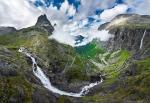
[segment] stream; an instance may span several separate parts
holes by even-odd
[[[97,85],[98,85],[103,82],[103,80],[101,77],[101,81],[98,81],[94,83],[90,83],[90,84],[83,87],[82,87],[80,92],[78,93],[67,92],[60,90],[52,85],[49,78],[47,77],[46,76],[42,70],[38,65],[36,62],[35,58],[31,55],[33,54],[31,54],[24,48],[22,47],[18,50],[19,52],[24,54],[32,60],[32,69],[35,76],[40,80],[44,87],[48,89],[50,91],[54,93],[56,93],[60,95],[64,95],[74,97],[81,97],[87,94],[91,88],[92,88]]]

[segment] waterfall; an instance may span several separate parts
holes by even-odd
[[[29,54],[25,48],[21,47],[18,51],[24,54],[32,60],[32,67],[34,75],[39,79],[44,86],[46,88],[51,91],[51,92],[56,93],[60,95],[64,95],[74,97],[82,97],[82,96],[87,94],[89,92],[89,88],[90,89],[99,84],[103,82],[103,80],[101,77],[101,81],[100,81],[93,83],[92,83],[88,85],[83,87],[79,93],[75,93],[69,92],[71,93],[60,90],[57,88],[53,86],[52,85],[49,79],[49,77],[48,79],[42,70],[37,64],[35,59],[30,53]]]
[[[140,47],[141,50],[143,46],[143,41],[146,34],[146,30],[145,30],[141,40]]]

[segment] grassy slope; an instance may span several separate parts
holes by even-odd
[[[104,48],[103,50],[98,44],[97,46],[98,42],[94,41],[84,46],[76,47],[76,52],[80,54],[83,58],[93,58],[97,56],[99,54],[101,54],[105,52]]]
[[[98,89],[97,87],[96,94],[93,96],[88,96],[83,98],[83,99],[85,102],[100,103],[149,103],[150,99],[150,75],[150,58],[143,58],[142,60],[134,61],[133,59],[131,63],[128,63],[128,59],[132,58],[132,54],[125,50],[121,50],[120,54],[115,56],[119,57],[118,61],[117,61],[114,63],[103,68],[102,70],[106,76],[106,77],[103,83]],[[143,25],[145,24],[125,24],[127,25],[122,25],[117,28],[131,28],[132,30],[141,29],[148,29],[150,28],[149,24]],[[116,28],[115,26],[112,28]],[[108,59],[109,61],[109,57],[110,57],[109,55]]]
[[[86,75],[84,71],[85,67],[84,62],[80,57],[79,55],[75,53],[74,49],[71,47],[66,45],[60,44],[54,40],[49,40],[48,38],[48,34],[45,32],[34,27],[33,27],[21,30],[16,33],[4,35],[0,35],[0,62],[3,62],[9,64],[9,67],[4,68],[0,68],[3,70],[4,69],[8,69],[7,73],[8,72],[16,71],[14,72],[17,74],[5,76],[0,78],[0,103],[8,103],[8,102],[17,98],[22,98],[19,100],[25,103],[31,103],[32,101],[32,95],[35,90],[35,88],[42,88],[40,87],[39,87],[33,83],[29,82],[30,77],[26,77],[29,72],[32,74],[32,72],[31,65],[26,57],[18,52],[19,47],[24,47],[28,49],[33,55],[37,56],[37,60],[38,64],[48,71],[52,71],[52,68],[56,69],[59,71],[63,71],[66,65],[66,63],[68,63],[67,67],[65,71],[65,75],[69,78],[70,82],[72,82],[78,80],[85,80],[89,79]],[[73,64],[72,63],[74,57],[76,58]],[[54,66],[55,65],[58,67],[54,68]],[[7,51],[11,53],[9,55]]]
[[[134,103],[132,102],[141,103],[149,103],[150,97],[150,86],[149,88],[150,82],[150,59],[148,58],[143,60],[137,61],[133,64],[129,66],[130,67],[126,69],[127,71],[131,69],[130,66],[131,68],[136,70],[136,73],[133,75],[129,75],[121,78],[124,80],[120,79],[115,80],[115,82],[110,82],[115,85],[116,83],[116,88],[113,90],[107,91],[106,90],[104,94],[104,90],[107,89],[111,84],[108,85],[106,80],[104,83],[104,85],[102,85],[102,87],[99,92],[101,91],[102,94],[97,93],[95,96],[85,97],[84,100],[87,101],[91,101],[95,103],[118,103],[129,102]]]
[[[124,65],[125,61],[132,55],[127,51],[123,50],[113,57],[111,58],[112,53],[110,53],[105,57],[106,61],[112,60],[113,59],[117,59],[115,62],[103,67],[104,68],[99,68],[92,64],[87,60],[91,59],[95,59],[94,60],[99,62],[99,58],[98,60],[97,57],[100,53],[103,54],[106,52],[96,45],[96,43],[89,44],[85,47],[78,48],[77,52],[81,55],[76,54],[72,48],[66,45],[59,44],[55,41],[51,40],[50,42],[47,38],[47,34],[44,32],[33,27],[34,28],[29,28],[21,31],[17,33],[8,35],[4,35],[0,36],[0,45],[1,45],[8,49],[12,52],[11,56],[0,55],[1,59],[0,60],[11,63],[12,64],[17,65],[17,68],[13,66],[13,69],[16,68],[18,72],[17,76],[2,78],[0,81],[0,86],[4,88],[0,88],[0,97],[4,97],[1,100],[3,99],[4,103],[7,103],[9,99],[8,98],[16,97],[20,95],[19,88],[21,87],[24,91],[25,96],[24,101],[25,103],[28,102],[32,102],[31,95],[36,87],[35,85],[29,82],[24,74],[31,70],[31,65],[27,63],[26,59],[24,56],[17,52],[17,51],[21,45],[22,46],[28,48],[32,53],[36,55],[41,58],[38,61],[40,65],[51,70],[52,66],[51,65],[57,58],[56,65],[59,61],[59,67],[62,67],[57,69],[64,69],[66,65],[66,63],[71,64],[74,57],[76,57],[75,61],[73,66],[66,69],[66,74],[68,79],[69,77],[71,82],[75,80],[88,80],[89,78],[86,72],[92,74],[92,73],[94,69],[94,73],[101,73],[106,74],[107,78],[103,84],[102,88],[107,89],[107,87],[113,84],[117,81],[118,81],[122,84],[123,83],[128,84],[127,88],[125,90],[123,86],[118,86],[116,90],[104,95],[105,96],[98,94],[102,91],[101,90],[96,92],[98,93],[93,96],[88,97],[90,96],[84,98],[84,101],[92,101],[96,103],[108,103],[108,101],[117,102],[123,102],[124,98],[129,96],[129,97],[133,94],[138,94],[136,100],[142,101],[146,101],[145,96],[147,99],[149,94],[150,88],[148,87],[150,84],[146,81],[150,81],[149,73],[150,67],[150,60],[148,59],[143,60],[136,62],[135,63],[137,71],[137,72],[136,76],[127,76],[124,80],[123,82],[118,80],[118,78],[123,71],[121,70]],[[88,63],[88,66],[84,64]],[[130,67],[126,68],[128,70],[129,68]],[[67,61],[70,60],[72,61]],[[14,92],[17,91],[19,92]]]

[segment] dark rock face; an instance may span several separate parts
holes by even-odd
[[[12,65],[6,62],[4,62],[0,61],[0,78],[2,76],[3,78],[3,76],[7,77],[12,76],[16,76],[17,74],[17,72],[15,68],[14,70],[15,67],[12,63]]]
[[[101,80],[101,76],[99,75],[92,75],[90,78],[90,82],[92,82],[93,83]]]
[[[51,92],[50,92],[45,89],[46,90],[36,88],[32,95],[32,99],[33,103],[84,103],[82,102],[78,102],[81,101],[80,99],[76,100],[77,99],[74,100],[73,98],[64,96],[60,96]]]
[[[42,92],[42,91],[38,89],[34,91],[32,95],[32,97],[33,103],[56,103],[57,99],[55,96],[45,91],[46,92]]]
[[[107,49],[114,51],[120,49],[125,49],[129,51],[133,51],[131,52],[135,53],[135,59],[138,59],[142,57],[149,57],[150,55],[150,41],[149,43],[150,37],[150,29],[145,30],[147,31],[143,40],[143,45],[141,49],[140,50],[141,41],[145,31],[144,29],[135,29],[137,30],[126,28],[122,28],[124,29],[114,29],[110,30],[110,33],[114,34],[114,38],[110,39],[110,41],[108,43],[106,47],[107,47]]]
[[[0,77],[4,77],[15,76],[18,74],[16,68],[15,70],[16,66],[16,65],[12,63],[11,63],[8,61],[3,60],[3,59],[0,59]],[[0,49],[0,57],[2,58],[1,55],[3,55],[8,56],[6,57],[12,56],[10,51],[7,49],[3,47],[1,48]]]
[[[52,34],[53,30],[54,32],[54,28],[48,19],[46,15],[41,15],[38,19],[36,25],[35,26],[43,28],[50,34],[48,35]]]
[[[31,71],[27,71],[27,73],[25,75],[28,81],[35,84],[42,85],[41,81],[37,78],[35,77],[32,71],[31,69]]]
[[[11,33],[17,31],[14,27],[0,27],[0,35]]]
[[[139,29],[134,30],[126,28],[122,29],[116,29],[110,30],[110,33],[114,34],[114,38],[110,41],[112,46],[112,47],[109,48],[116,50],[114,49],[119,49],[123,48],[129,50],[129,51],[133,50],[137,50],[136,51],[140,49],[140,46],[141,40],[145,30]],[[150,30],[147,30],[146,36],[143,41],[144,41],[143,46],[144,49],[147,45],[150,46],[144,42],[148,41],[145,39],[149,39],[149,36]]]
[[[149,43],[150,37],[150,30],[149,26],[150,22],[150,16],[142,15],[144,16],[136,15],[137,14],[130,15],[126,14],[122,14],[113,19],[112,22],[108,23],[106,23],[102,25],[97,29],[101,30],[104,29],[109,30],[109,33],[114,35],[114,38],[111,38],[108,42],[104,44],[104,48],[105,46],[107,50],[112,51],[118,50],[121,49],[125,49],[129,51],[131,51],[135,54],[134,58],[137,59],[143,58],[148,56],[149,58],[150,54],[150,41]],[[126,18],[125,22],[122,23],[124,24],[121,24],[123,20],[122,18]],[[142,48],[140,48],[141,43],[142,41],[143,45]],[[145,35],[144,39],[143,37],[145,31]],[[120,22],[121,23],[116,23],[116,22]],[[143,38],[143,42],[142,39],[142,37]]]

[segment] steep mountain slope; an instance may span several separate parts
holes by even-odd
[[[75,49],[67,45],[61,44],[57,42],[54,40],[49,40],[48,37],[53,31],[54,29],[50,23],[47,19],[45,15],[41,15],[43,16],[40,16],[35,26],[20,30],[11,33],[5,34],[0,35],[0,80],[1,78],[0,84],[1,88],[0,89],[0,99],[2,103],[6,103],[10,102],[17,103],[22,103],[20,102],[28,103],[32,102],[37,103],[37,101],[40,103],[55,103],[59,97],[55,94],[51,95],[47,89],[45,89],[38,78],[36,78],[32,72],[32,64],[30,58],[28,58],[24,55],[18,52],[19,48],[22,47],[26,48],[31,54],[35,57],[38,64],[43,70],[46,75],[46,76],[50,78],[52,84],[57,87],[61,90],[76,92],[80,90],[83,85],[88,84],[89,84],[91,77],[92,79],[91,74],[87,75],[88,72],[86,72],[87,68],[92,71],[92,65],[88,67],[88,61],[86,61],[80,57],[80,55],[75,52]],[[44,94],[41,98],[39,97],[43,94]]]
[[[0,30],[0,103],[122,103],[135,102],[148,103],[150,99],[150,64],[150,20],[150,16],[130,15],[124,15],[126,14],[118,16],[113,20],[109,23],[104,24],[99,27],[99,31],[103,29],[109,30],[109,32],[115,36],[106,42],[102,42],[95,40],[87,45],[85,46],[74,48],[70,46],[58,43],[57,41],[48,38],[49,35],[52,35],[54,28],[48,20],[45,14],[40,16],[35,26],[27,28],[13,32],[5,32],[4,34]],[[38,65],[42,69],[45,74],[51,81],[52,85],[56,87],[61,90],[69,92],[79,92],[83,86],[101,80],[100,75],[105,80],[100,84],[90,89],[90,92],[86,96],[78,98],[63,96],[53,93],[45,88],[42,83],[33,73],[32,66],[32,62],[30,58],[25,55],[18,52],[20,47],[25,47],[29,53],[35,58]]]
[[[104,43],[104,46],[108,51],[113,52],[117,50],[124,50],[129,52],[130,54],[129,59],[125,60],[125,61],[121,67],[113,68],[113,73],[106,75],[106,80],[99,86],[95,87],[91,93],[92,94],[96,92],[96,96],[85,97],[85,101],[86,100],[98,103],[138,103],[136,102],[143,103],[149,103],[150,99],[150,89],[149,85],[150,75],[150,27],[150,16],[142,15],[144,16],[136,15],[137,14],[130,15],[124,14],[118,16],[113,20],[109,23],[104,24],[99,27],[99,30],[104,29],[110,30],[109,31],[109,33],[114,34],[114,38],[110,39],[108,42]],[[116,74],[118,74],[115,78],[111,76]]]

